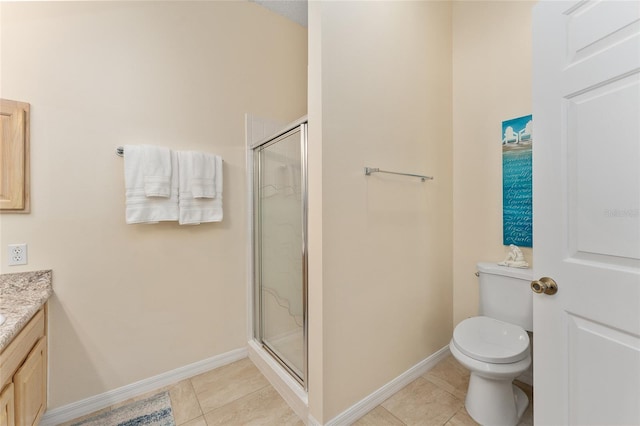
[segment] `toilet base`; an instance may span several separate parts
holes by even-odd
[[[482,425],[513,426],[517,425],[529,403],[528,398],[524,392],[512,383],[512,380],[499,380],[491,379],[472,373],[471,372],[468,390],[465,402],[465,407],[470,416],[477,422]]]

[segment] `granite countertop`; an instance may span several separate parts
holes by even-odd
[[[39,309],[44,305],[53,292],[52,285],[52,270],[47,270],[30,272],[6,274],[0,274],[0,312],[6,317],[6,321],[0,325],[0,351],[2,351],[22,329]]]

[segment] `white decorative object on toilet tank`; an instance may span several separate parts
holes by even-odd
[[[526,268],[530,265],[526,261],[522,252],[518,246],[511,244],[509,249],[511,250],[507,256],[502,262],[498,263],[498,265],[505,266],[520,268]]]

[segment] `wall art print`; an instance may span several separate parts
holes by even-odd
[[[533,213],[532,198],[532,146],[533,142],[532,127],[532,115],[527,115],[502,122],[503,206],[503,244],[508,245],[512,244],[523,247],[533,247],[532,220]]]

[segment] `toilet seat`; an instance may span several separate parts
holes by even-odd
[[[521,327],[491,318],[482,316],[467,318],[455,327],[452,341],[459,351],[471,358],[489,363],[502,364],[514,363],[525,359],[529,354],[529,338],[527,332]]]

